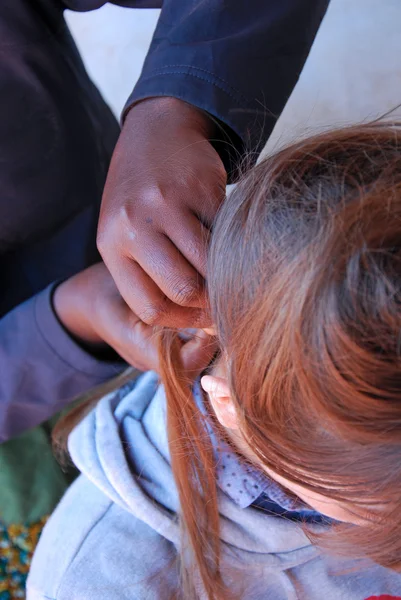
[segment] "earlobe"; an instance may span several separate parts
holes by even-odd
[[[202,387],[207,393],[215,413],[222,426],[229,429],[238,429],[236,410],[231,399],[229,387],[226,380],[220,377],[207,375],[207,376],[202,377],[201,382]]]

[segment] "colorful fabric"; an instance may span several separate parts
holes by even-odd
[[[47,516],[35,523],[28,526],[16,525],[11,525],[8,527],[0,522],[0,600],[15,600],[25,598],[25,589],[27,577],[33,553],[42,530],[47,519]]]
[[[0,522],[7,526],[14,525],[29,525],[37,522],[46,515],[50,514],[67,488],[69,483],[67,476],[61,469],[53,454],[50,438],[50,425],[42,425],[0,445]]]
[[[0,445],[0,600],[14,600],[25,598],[25,586],[32,556],[40,534],[48,516],[53,510],[74,476],[75,472],[66,473],[62,471],[53,454],[50,438],[52,423],[48,422],[5,443]]]

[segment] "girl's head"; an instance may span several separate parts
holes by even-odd
[[[267,159],[250,171],[223,205],[214,226],[208,268],[208,285],[211,309],[221,350],[218,378],[204,380],[217,416],[239,449],[269,473],[321,511],[348,523],[332,525],[326,536],[331,547],[355,557],[368,556],[389,567],[401,568],[401,145],[397,126],[365,125],[323,134],[292,146]],[[209,596],[216,599],[224,588],[220,575],[217,505],[213,463],[203,433],[202,418],[190,401],[184,401],[185,391],[181,378],[165,377],[173,467],[181,496],[183,523]],[[165,362],[165,373],[173,367],[174,359]]]

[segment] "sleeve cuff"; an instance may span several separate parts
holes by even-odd
[[[218,141],[211,140],[222,160],[229,176],[230,183],[235,179],[238,165],[245,154],[251,150],[255,151],[260,145],[261,140],[259,118],[255,111],[255,128],[249,128],[251,107],[247,110],[249,102],[238,92],[206,71],[202,72],[194,67],[183,69],[165,66],[141,77],[127,101],[122,114],[122,122],[131,108],[137,103],[148,98],[161,97],[173,97],[186,102],[209,114],[216,119],[221,129],[217,133]],[[266,122],[266,115],[262,116]]]
[[[56,316],[52,304],[52,298],[53,292],[57,284],[53,284],[35,297],[34,314],[35,322],[43,340],[49,348],[59,359],[72,369],[84,375],[101,380],[105,380],[113,377],[117,375],[127,366],[123,361],[116,362],[101,361],[83,350],[68,334],[62,326]]]

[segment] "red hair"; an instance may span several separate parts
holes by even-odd
[[[229,382],[244,437],[263,464],[287,479],[342,503],[357,514],[378,512],[365,526],[335,525],[316,541],[351,557],[369,557],[388,568],[401,569],[401,151],[398,126],[376,125],[359,126],[319,135],[288,147],[253,168],[224,203],[214,225],[208,265],[208,287],[213,320],[229,366]],[[187,597],[196,598],[192,568],[198,570],[209,600],[231,597],[220,562],[219,516],[214,466],[201,415],[191,398],[191,383],[181,367],[175,334],[164,332],[161,342],[161,362],[168,403],[168,425],[173,470],[180,495],[182,528],[192,554],[192,566],[183,560]]]
[[[211,310],[220,345],[227,359],[230,388],[240,421],[241,432],[262,464],[292,482],[340,502],[358,514],[376,515],[363,526],[337,524],[324,534],[310,537],[334,551],[357,558],[369,557],[386,567],[401,570],[401,148],[398,126],[374,124],[358,126],[319,135],[290,146],[254,167],[225,201],[214,224],[208,267],[208,287]],[[242,597],[229,586],[220,555],[219,514],[215,467],[203,416],[195,405],[191,392],[192,380],[181,364],[178,333],[163,331],[160,338],[160,365],[167,398],[168,428],[172,467],[180,498],[183,541],[181,556],[183,584],[178,596],[195,599],[199,577],[209,600]],[[60,442],[93,403],[92,397],[57,426],[56,437]],[[94,394],[96,402],[104,388]],[[228,573],[231,583],[236,574]]]

